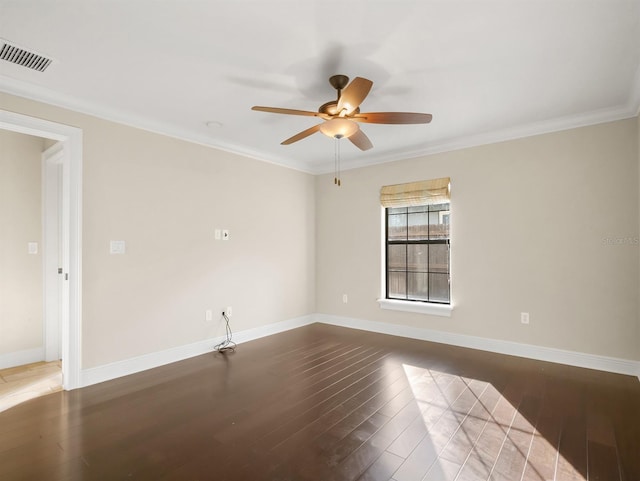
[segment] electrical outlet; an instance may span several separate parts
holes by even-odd
[[[205,311],[205,321],[212,321],[213,319],[213,311],[209,309]]]
[[[232,308],[231,306],[227,306],[224,311],[227,317],[230,318],[232,317]]]
[[[343,294],[342,298],[342,302],[346,304],[347,302],[348,304],[348,296],[347,294]]]
[[[225,240],[229,240],[229,236],[230,236],[229,230],[225,229],[223,229],[222,232],[222,240],[227,241]]]
[[[521,323],[524,324],[529,324],[529,313],[525,312],[521,312]]]

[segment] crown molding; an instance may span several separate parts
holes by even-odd
[[[630,100],[627,105],[542,121],[489,132],[431,143],[423,148],[402,151],[401,158],[390,159],[386,156],[373,156],[352,161],[342,161],[342,171],[399,161],[413,159],[426,156],[508,141],[599,124],[632,118],[639,115],[640,101],[640,94],[636,94],[634,99]],[[333,172],[333,165],[327,165],[323,170],[314,172],[318,174],[325,174]],[[640,91],[640,86],[636,90]]]
[[[48,104],[75,112],[161,135],[213,148],[229,153],[242,156],[311,174],[316,174],[305,166],[279,158],[268,156],[263,153],[221,142],[217,142],[204,134],[198,134],[168,123],[162,122],[146,117],[136,115],[69,95],[54,91],[41,86],[17,80],[0,74],[0,92]]]
[[[205,146],[314,175],[320,175],[333,172],[333,162],[312,166],[292,160],[270,155],[223,142],[215,141],[204,134],[195,133],[171,124],[132,114],[51,90],[43,87],[0,75],[0,91],[13,95],[45,103],[95,117],[177,139]],[[631,118],[640,115],[640,65],[636,70],[628,101],[625,105],[511,127],[485,133],[433,142],[419,148],[405,150],[400,153],[388,154],[371,154],[364,158],[351,160],[343,159],[342,164],[343,171],[426,156],[566,130]]]

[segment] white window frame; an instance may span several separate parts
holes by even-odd
[[[381,309],[400,311],[424,314],[446,317],[451,317],[453,310],[453,297],[451,294],[450,304],[410,301],[391,299],[386,299],[386,284],[387,280],[386,267],[386,257],[387,253],[386,244],[386,209],[381,206],[380,215],[380,237],[381,253],[380,258],[381,262],[380,267],[380,287],[381,285],[380,297],[377,301]]]

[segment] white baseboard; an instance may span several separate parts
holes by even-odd
[[[41,347],[3,354],[0,354],[0,369],[4,369],[17,366],[43,361],[45,360],[44,353],[44,349],[41,345]]]
[[[211,352],[214,346],[224,340],[222,336],[177,347],[132,358],[92,368],[82,370],[80,374],[80,387],[84,387],[99,383],[182,360]],[[233,333],[233,340],[238,344],[307,325],[316,321],[313,315],[309,315]]]
[[[270,324],[252,329],[234,332],[233,339],[238,344],[311,324],[317,322],[350,328],[476,349],[492,352],[623,374],[632,375],[640,377],[640,362],[590,354],[466,335],[352,318],[321,314],[314,314]],[[213,347],[224,339],[217,337],[92,368],[81,370],[80,387],[84,387],[211,352]],[[21,356],[17,365],[43,360],[44,353],[41,348],[12,354]],[[0,355],[0,368],[4,367],[3,362],[8,355]]]
[[[546,347],[447,332],[373,321],[329,315],[321,314],[316,314],[315,318],[317,322],[397,336],[440,343],[539,360],[616,373],[636,376],[640,379],[640,361],[636,361]]]

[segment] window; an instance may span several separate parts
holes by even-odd
[[[451,294],[450,285],[450,178],[441,178],[432,180],[383,187],[381,191],[381,203],[384,208],[385,229],[384,276],[384,299],[380,299],[381,307],[431,313],[429,305],[441,306],[434,312],[450,315]]]
[[[386,298],[449,304],[450,300],[449,225],[450,211],[448,203],[407,207],[386,208]]]

